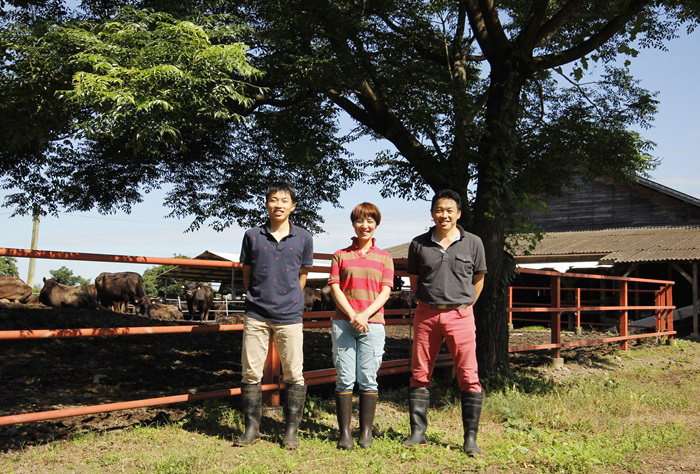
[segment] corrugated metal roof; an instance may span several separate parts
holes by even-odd
[[[532,251],[525,253],[527,243],[521,239],[517,243],[511,238],[511,244],[515,245],[514,256],[573,257],[579,255],[599,258],[600,263],[623,263],[665,261],[677,261],[700,260],[700,226],[683,227],[631,228],[586,231],[554,232],[547,233]],[[409,242],[384,249],[395,258],[407,258]]]
[[[213,281],[227,282],[231,281],[233,271],[235,276],[235,280],[242,284],[243,279],[241,270],[237,268],[234,269],[217,267],[176,266],[171,269],[160,274],[157,278],[165,278],[177,280],[185,280],[207,282],[215,282]],[[239,263],[240,258],[240,254],[206,250],[194,259],[209,260],[227,261]],[[321,272],[309,272],[307,281],[312,280],[320,280],[327,281],[328,274]],[[328,262],[323,260],[319,261],[314,260],[314,266],[328,266]]]
[[[224,282],[231,281],[232,275],[232,269],[228,268],[214,267],[176,266],[160,275],[156,278],[166,278],[178,280],[203,281],[203,282],[220,281]],[[230,261],[235,262],[239,262],[239,254],[206,250],[194,259],[209,260]],[[235,278],[242,280],[242,275],[239,269],[234,269],[235,273]]]
[[[603,262],[622,263],[662,261],[677,261],[700,260],[700,226],[691,226],[687,227],[663,228],[633,228],[567,232],[556,232],[546,233],[544,237],[528,255],[543,256],[587,254],[606,254],[599,260]],[[523,256],[526,252],[516,252],[516,256]]]
[[[387,248],[383,249],[390,254],[394,258],[407,258],[408,250],[410,242],[405,243],[394,246]]]

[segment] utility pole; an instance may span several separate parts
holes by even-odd
[[[36,250],[38,242],[38,237],[40,214],[38,205],[35,205],[33,211],[33,227],[32,234],[30,250]],[[33,288],[34,279],[35,273],[35,268],[36,258],[30,258],[29,262],[27,282],[28,285]]]

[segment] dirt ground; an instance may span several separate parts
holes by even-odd
[[[14,340],[0,342],[0,376],[4,390],[0,391],[0,416],[72,407],[218,390],[238,386],[240,382],[241,331],[217,333],[114,337]],[[0,450],[5,451],[62,438],[89,430],[110,430],[138,424],[181,419],[189,409],[187,403],[165,406],[136,409],[0,427]],[[11,304],[0,306],[0,330],[6,330],[187,325],[198,323],[162,321],[132,315],[125,315],[103,310],[65,309],[51,309],[39,305],[28,308]],[[600,370],[601,357],[617,350],[618,344],[610,343],[562,350],[562,357],[579,362],[552,373],[563,377],[575,370]],[[305,371],[332,367],[330,334],[328,329],[305,330]],[[410,351],[411,326],[387,326],[386,360],[407,358]],[[512,354],[510,361],[513,367],[547,367],[549,362],[548,351]],[[549,332],[513,330],[510,346],[522,346],[549,343]],[[562,334],[563,341],[603,338],[604,334],[587,332],[579,336],[568,332]],[[630,342],[634,345],[649,342]]]

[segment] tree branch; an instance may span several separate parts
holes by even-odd
[[[563,65],[576,60],[595,50],[615,35],[629,20],[640,12],[644,7],[650,3],[650,0],[634,0],[629,6],[628,10],[618,15],[612,19],[596,33],[581,43],[573,47],[563,51],[535,57],[533,61],[536,68],[541,69],[547,69]]]
[[[539,30],[534,40],[534,47],[540,47],[547,43],[562,27],[579,6],[583,4],[585,0],[569,0],[566,4],[547,21]]]
[[[378,131],[378,126],[373,119],[368,113],[337,90],[331,88],[325,91],[326,96],[334,103],[341,108],[359,123],[375,131]]]
[[[461,53],[461,45],[463,41],[465,33],[466,23],[466,7],[464,2],[460,2],[458,11],[457,24],[454,35],[452,43],[452,50],[453,54],[457,53]]]
[[[351,117],[392,143],[399,152],[416,170],[421,176],[434,177],[435,157],[387,108],[374,106],[371,110],[364,109],[348,99],[338,92],[329,88],[326,93],[333,102],[347,112]],[[358,99],[364,108],[371,100],[358,93]],[[426,183],[430,186],[441,186],[440,182],[427,179]],[[371,95],[371,89],[364,94]]]
[[[498,18],[498,12],[494,5],[493,0],[463,0],[469,21],[476,38],[485,56],[489,60],[508,46],[508,39]]]
[[[525,26],[521,31],[516,41],[524,50],[529,52],[533,50],[536,43],[536,37],[544,19],[549,2],[549,0],[535,0],[532,4],[525,21]]]
[[[441,66],[445,64],[448,59],[445,55],[440,54],[426,48],[421,44],[415,44],[415,50],[425,59]],[[408,35],[406,29],[398,25],[385,15],[376,13],[377,17],[381,19],[391,30],[407,39]]]
[[[601,118],[605,116],[597,105],[591,100],[583,87],[578,83],[574,81],[570,78],[564,74],[560,72],[555,70],[555,71],[568,82],[578,89],[586,101],[593,106],[593,107]]]
[[[493,55],[493,49],[487,28],[483,17],[476,0],[462,0],[459,4],[464,5],[474,36],[481,48],[487,58]]]

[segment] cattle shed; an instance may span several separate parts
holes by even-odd
[[[243,278],[241,270],[237,268],[232,269],[212,267],[180,266],[176,266],[160,275],[156,278],[164,279],[209,282],[220,282],[221,286],[218,292],[223,294],[230,293],[229,289],[233,287],[235,291],[231,294],[234,298],[245,293],[243,286]],[[195,257],[195,259],[225,261],[238,263],[240,259],[240,254],[205,250],[204,252]],[[328,280],[328,273],[310,272],[307,281],[307,285],[319,288],[325,285]],[[328,265],[327,261],[319,262],[315,260],[313,265],[322,267]]]
[[[243,279],[241,270],[237,268],[203,267],[191,266],[176,266],[157,276],[161,279],[181,281],[221,282],[220,292],[224,288],[234,288],[233,297],[243,294]],[[238,263],[240,255],[236,253],[231,253],[205,250],[204,252],[195,257],[195,259],[225,261]]]

